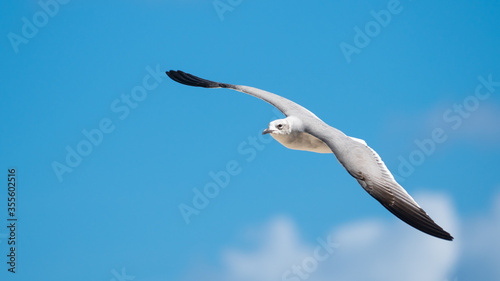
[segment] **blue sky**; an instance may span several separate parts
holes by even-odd
[[[500,2],[496,1],[347,1],[311,2],[223,0],[217,1],[67,1],[2,2],[0,53],[2,63],[0,160],[5,179],[9,168],[16,168],[17,185],[16,274],[7,272],[8,235],[5,225],[0,229],[1,280],[201,280],[433,280],[499,280],[500,248],[500,163]],[[457,239],[450,243],[423,234],[399,221],[369,196],[332,156],[288,150],[267,136],[259,136],[271,120],[281,118],[270,105],[235,91],[194,88],[174,83],[163,72],[175,68],[212,80],[253,86],[282,95],[308,108],[326,122],[353,137],[364,139],[379,154],[399,181],[430,215]],[[178,208],[184,204],[193,208],[197,190],[218,186],[211,197],[197,202],[199,208],[186,219]],[[310,260],[321,239],[331,240],[336,246],[324,262]],[[7,184],[5,180],[0,195],[0,225],[7,224]],[[307,276],[283,274],[294,265],[309,266]],[[217,183],[212,174],[226,182]]]

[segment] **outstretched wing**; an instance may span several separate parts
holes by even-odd
[[[365,190],[391,212],[406,223],[428,234],[447,240],[453,240],[452,236],[433,221],[413,199],[394,179],[392,175],[376,152],[366,145],[364,141],[348,137],[338,130],[327,125],[307,109],[287,99],[272,93],[251,87],[210,81],[181,71],[167,71],[166,74],[175,81],[185,85],[209,88],[228,88],[254,96],[267,102],[279,109],[285,116],[296,115],[306,122],[306,131],[326,143],[340,162],[352,176],[356,178]]]
[[[433,221],[428,215],[406,191],[406,190],[397,183],[379,156],[374,150],[367,146],[365,147],[371,151],[381,171],[383,178],[365,182],[366,188],[361,181],[360,183],[367,192],[380,202],[387,209],[396,216],[410,225],[428,234],[447,240],[453,240],[453,237],[447,232]]]
[[[313,129],[309,132],[322,140],[331,148],[339,161],[346,169],[360,184],[368,193],[378,201],[387,209],[396,216],[408,224],[421,231],[430,235],[447,240],[453,240],[452,236],[432,220],[429,216],[406,191],[405,189],[398,184],[378,154],[372,149],[362,140],[353,138],[346,136],[335,128],[328,129],[323,128],[320,132]]]
[[[259,89],[253,87],[216,82],[204,79],[182,71],[174,71],[173,70],[165,72],[172,80],[185,85],[208,88],[226,88],[238,91],[251,95],[267,102],[275,107],[287,116],[299,114],[311,115],[317,118],[315,115],[303,107],[287,99],[272,93]]]

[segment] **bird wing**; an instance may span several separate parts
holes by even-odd
[[[306,122],[306,132],[318,138],[327,144],[339,161],[353,177],[357,179],[363,188],[386,208],[400,219],[419,230],[431,235],[448,240],[453,240],[452,236],[435,223],[405,190],[398,184],[377,153],[362,140],[349,137],[338,130],[327,125],[307,109],[285,98],[269,92],[248,86],[236,85],[211,81],[180,71],[166,71],[169,77],[179,83],[191,86],[210,88],[228,88],[248,94],[263,100],[274,106],[287,116],[294,115]]]
[[[453,240],[452,236],[433,221],[427,214],[407,192],[404,188],[399,185],[378,154],[362,140],[346,136],[341,138],[338,130],[330,127],[330,129],[323,128],[319,131],[314,129],[309,128],[309,132],[323,141],[330,147],[339,161],[346,169],[360,184],[367,192],[384,206],[388,210],[403,221],[415,228],[430,235],[447,240]]]
[[[166,72],[166,73],[172,80],[185,85],[208,88],[228,88],[248,94],[263,100],[272,105],[282,112],[285,116],[296,115],[302,115],[306,114],[318,118],[315,115],[305,108],[287,99],[275,94],[256,88],[247,86],[216,82],[204,79],[182,71],[175,71],[171,70]]]

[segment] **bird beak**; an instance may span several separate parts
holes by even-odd
[[[265,129],[262,133],[262,135],[269,134],[267,133],[272,133],[272,130],[271,130],[269,128]]]

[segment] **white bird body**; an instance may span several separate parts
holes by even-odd
[[[453,240],[452,236],[433,221],[415,201],[396,181],[378,154],[371,148],[363,140],[347,136],[343,132],[328,125],[307,109],[287,99],[272,93],[248,86],[236,85],[211,81],[180,71],[168,71],[167,75],[175,81],[186,85],[209,88],[228,88],[248,94],[264,100],[277,108],[288,117],[272,121],[262,134],[269,134],[282,145],[290,149],[308,151],[320,153],[333,153],[342,166],[348,171],[368,193],[382,204],[389,211],[408,224],[430,235],[447,240]]]
[[[290,149],[297,150],[307,151],[319,153],[332,153],[331,149],[321,140],[307,133],[303,132],[293,132],[293,133],[286,135],[271,133],[270,134],[273,138],[284,146]]]

